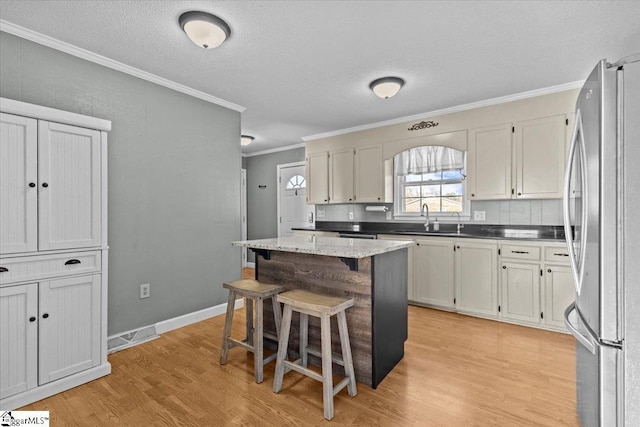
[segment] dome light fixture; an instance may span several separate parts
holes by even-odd
[[[242,146],[246,146],[252,143],[255,138],[253,136],[247,135],[241,135],[241,144]]]
[[[398,77],[384,77],[375,80],[371,82],[369,86],[372,91],[379,97],[385,99],[391,98],[396,95],[404,84],[404,80]]]
[[[208,13],[200,11],[188,11],[179,16],[179,22],[180,26],[190,39],[197,45],[205,49],[212,49],[219,46],[230,36],[231,32],[230,28],[227,23],[218,17]]]

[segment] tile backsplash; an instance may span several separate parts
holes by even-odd
[[[485,221],[467,221],[472,223],[485,224],[516,225],[563,225],[562,200],[558,199],[548,199],[543,200],[511,200],[489,201],[471,201],[471,219],[476,211],[485,211]],[[370,212],[365,210],[366,204],[337,204],[335,205],[316,205],[316,219],[322,221],[350,221],[349,213],[353,212],[353,222],[376,222],[393,221],[393,219],[387,220],[385,212]],[[391,213],[393,211],[393,204],[385,204]],[[432,220],[438,215],[431,215]]]

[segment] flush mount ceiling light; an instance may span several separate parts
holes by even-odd
[[[218,17],[208,13],[199,11],[190,11],[182,14],[179,18],[179,23],[182,29],[195,44],[206,49],[211,49],[219,46],[230,36],[231,30],[227,23]]]
[[[404,84],[404,80],[398,77],[384,77],[375,80],[371,82],[369,86],[372,91],[379,97],[385,99],[391,98],[396,95]]]
[[[254,138],[253,136],[245,135],[241,135],[241,145],[244,146],[251,144],[253,142]]]

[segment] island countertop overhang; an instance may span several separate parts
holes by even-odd
[[[394,251],[412,246],[415,243],[408,241],[379,240],[351,239],[347,238],[327,237],[286,237],[254,240],[236,241],[230,243],[233,245],[253,249],[299,253],[359,259]]]

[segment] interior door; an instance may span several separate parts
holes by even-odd
[[[315,207],[306,205],[306,196],[307,184],[304,176],[305,172],[305,165],[298,165],[280,168],[279,184],[280,188],[279,195],[279,237],[286,237],[293,236],[293,232],[292,228],[306,227],[310,225],[308,215]]]

